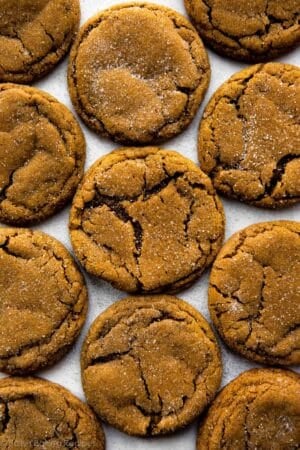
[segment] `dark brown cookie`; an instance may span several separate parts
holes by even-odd
[[[300,200],[300,69],[292,65],[277,63],[268,63],[247,68],[233,76],[219,88],[208,103],[200,124],[198,146],[201,168],[212,177],[213,183],[217,190],[229,197],[241,200],[259,207],[278,208],[290,205]]]
[[[197,450],[218,450],[222,448],[230,450],[248,449],[271,450],[295,450],[299,448],[300,440],[300,378],[298,374],[291,371],[275,369],[255,369],[245,372],[226,386],[217,397],[210,408],[206,417],[200,427],[196,446]]]
[[[300,10],[299,0],[250,0],[185,0],[186,9],[204,41],[222,55],[226,55],[238,60],[253,62],[258,62],[272,59],[296,46],[300,41],[300,28],[299,24]]]
[[[130,297],[116,303],[99,316],[92,325],[82,350],[82,377],[84,389],[88,402],[99,416],[112,425],[129,434],[138,435],[155,435],[171,432],[186,425],[202,412],[215,395],[221,380],[221,360],[216,340],[209,325],[199,312],[185,302],[174,297],[166,296]]]
[[[211,270],[209,293],[209,307],[212,319],[217,329],[226,343],[234,350],[250,359],[261,363],[281,365],[300,364],[300,222],[278,221],[255,224],[233,235],[226,243],[218,255]]]
[[[207,89],[210,77],[209,61],[204,47],[196,31],[186,19],[174,10],[157,5],[145,3],[129,3],[116,6],[102,12],[88,21],[81,29],[72,50],[69,68],[69,91],[76,110],[86,124],[100,134],[126,144],[158,142],[178,134],[191,122]]]
[[[87,271],[110,282],[118,288],[130,292],[147,292],[178,291],[193,282],[214,259],[222,243],[224,230],[224,217],[222,205],[217,197],[209,179],[194,163],[175,152],[149,147],[147,148],[125,148],[112,152],[96,162],[87,173],[74,198],[70,218],[70,234],[75,253]]]
[[[0,449],[12,450],[47,449],[51,450],[66,449],[91,450],[105,450],[105,437],[101,425],[87,405],[82,402],[63,387],[48,381],[37,378],[6,378],[0,380]]]
[[[69,110],[51,96],[35,88],[10,84],[0,84],[0,221],[13,225],[25,225],[32,224],[47,218],[63,207],[73,195],[82,176],[85,158],[85,142],[84,137],[78,124]]]
[[[55,362],[63,356],[74,342],[84,324],[87,308],[87,293],[83,278],[72,258],[63,245],[51,237],[41,232],[24,229],[2,228],[0,232],[0,370],[12,374],[24,374],[32,372]]]
[[[78,0],[0,0],[0,81],[6,81],[20,83],[29,83],[43,76],[51,71],[68,50],[78,28],[80,12]]]

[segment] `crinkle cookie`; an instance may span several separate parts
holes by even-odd
[[[174,297],[164,296],[131,297],[117,302],[100,315],[93,323],[83,346],[81,359],[83,387],[89,404],[102,419],[126,433],[140,436],[155,435],[172,432],[188,424],[200,414],[213,398],[220,383],[222,369],[218,345],[209,325],[199,312],[185,302]]]
[[[295,66],[281,63],[269,63],[249,67],[235,74],[216,91],[207,105],[199,128],[198,149],[201,168],[210,176],[216,189],[225,195],[259,207],[278,208],[291,205],[299,201],[300,195],[300,69]]]
[[[256,224],[250,226],[234,235],[227,241],[215,260],[210,276],[209,295],[209,307],[212,319],[221,336],[230,348],[251,360],[265,364],[285,365],[300,364],[300,223],[289,221],[275,221]]]
[[[74,194],[77,186],[83,174],[85,158],[85,142],[83,134],[75,118],[67,108],[50,95],[36,88],[11,84],[0,84],[0,221],[12,225],[25,226],[36,223],[51,216],[63,207]]]
[[[84,323],[87,309],[87,292],[83,277],[65,247],[55,239],[41,232],[17,228],[0,228],[0,370],[10,374],[27,374],[53,364],[61,358],[73,344],[79,333]]]
[[[296,46],[300,41],[300,30],[299,19],[300,15],[299,0],[223,0],[185,0],[185,6],[190,17],[205,42],[222,55],[229,56],[235,59],[250,62],[258,62],[272,59]]]
[[[196,450],[217,450],[221,448],[233,450],[242,449],[277,450],[295,450],[299,448],[300,438],[300,379],[299,374],[289,371],[277,369],[255,369],[244,372],[226,386],[217,397],[210,408],[200,427],[196,446]]]
[[[126,144],[143,144],[165,140],[178,134],[189,125],[196,113],[208,86],[210,77],[210,67],[206,51],[196,31],[184,17],[172,9],[148,3],[129,3],[112,7],[102,12],[88,21],[81,29],[72,49],[68,75],[70,96],[78,113],[88,126],[101,135]]]
[[[0,0],[0,81],[6,81],[20,83],[29,83],[45,75],[51,71],[68,50],[78,28],[80,15],[79,0]]]
[[[222,205],[215,193],[210,180],[194,163],[175,152],[149,147],[147,148],[125,148],[117,150],[96,161],[87,173],[74,198],[70,216],[70,235],[75,254],[88,272],[109,282],[119,289],[131,292],[149,292],[176,291],[189,285],[211,264],[221,246],[224,232],[224,215]]]

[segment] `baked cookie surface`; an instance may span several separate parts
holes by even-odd
[[[300,379],[299,374],[289,371],[277,369],[253,369],[243,373],[231,382],[220,392],[210,408],[200,427],[196,446],[197,450],[219,450],[220,448],[233,449],[288,450],[294,450],[299,448],[300,436]]]
[[[225,195],[260,207],[277,208],[286,206],[299,202],[300,195],[300,69],[295,66],[279,63],[268,63],[247,68],[234,75],[215,92],[207,106],[200,124],[198,143],[199,156],[201,168],[212,178],[215,188]]]
[[[79,25],[80,9],[78,0],[0,0],[0,81],[6,81],[20,83],[29,83],[45,75],[52,70],[59,61],[67,52]]]
[[[210,276],[209,299],[209,308],[213,322],[225,342],[230,348],[251,360],[262,363],[280,365],[300,364],[300,223],[291,221],[277,221],[254,224],[235,234],[227,241],[215,260]]]
[[[202,37],[208,45],[221,54],[239,60],[251,62],[258,62],[272,59],[296,46],[300,41],[300,27],[299,22],[300,12],[298,0],[270,0],[266,1],[256,0],[249,1],[245,0],[185,0],[185,4],[188,14]]]
[[[144,436],[171,432],[188,424],[207,406],[214,396],[221,380],[221,361],[217,343],[209,325],[199,312],[182,300],[168,296],[148,296],[146,297],[129,297],[112,305],[94,321],[83,346],[81,362],[83,386],[88,402],[99,416],[112,425],[129,434]]]
[[[157,5],[145,3],[130,3],[116,6],[102,12],[88,21],[81,29],[72,49],[68,76],[70,96],[78,113],[87,125],[102,135],[127,144],[138,143],[143,144],[165,140],[179,133],[190,123],[196,112],[208,86],[210,75],[209,61],[204,47],[196,31],[186,19],[174,10]]]
[[[13,378],[0,379],[0,447],[9,450],[24,449],[24,450],[36,448],[41,449],[69,449],[74,448],[84,450],[105,450],[105,438],[101,425],[89,407],[60,385],[38,378]]]
[[[77,121],[66,107],[48,94],[35,88],[11,84],[0,84],[0,221],[12,225],[25,225],[32,224],[47,218],[62,208],[73,195],[82,176],[85,159],[85,140]]]
[[[87,309],[87,292],[83,278],[71,256],[63,246],[53,238],[41,232],[24,229],[0,228],[0,370],[12,374],[24,374],[29,373],[54,363],[66,353],[77,337],[84,323]]]
[[[224,218],[223,209],[209,179],[194,163],[175,152],[150,147],[146,148],[125,148],[117,150],[103,157],[94,164],[87,173],[74,198],[70,216],[70,232],[72,244],[76,255],[87,271],[112,283],[115,287],[130,292],[149,292],[176,291],[188,285],[197,278],[215,257],[221,245],[224,232]]]

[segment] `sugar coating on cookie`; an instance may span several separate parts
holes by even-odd
[[[209,325],[199,312],[185,302],[174,297],[164,296],[130,297],[116,303],[99,316],[92,325],[83,346],[81,359],[83,385],[87,400],[97,414],[110,424],[129,434],[144,436],[172,432],[188,424],[200,414],[213,398],[221,380],[221,361],[217,343]]]
[[[272,59],[296,46],[300,41],[300,27],[299,23],[300,11],[298,0],[257,0],[253,1],[241,0],[185,0],[186,9],[191,19],[204,41],[220,54],[239,60],[251,62],[258,62]]]
[[[87,271],[110,282],[118,288],[130,292],[147,292],[176,291],[188,285],[198,277],[207,266],[211,264],[221,245],[224,231],[224,218],[223,209],[209,179],[194,163],[175,152],[150,147],[146,148],[125,148],[114,151],[97,161],[87,173],[74,198],[70,216],[70,231],[72,244],[76,255]]]
[[[237,352],[251,360],[266,364],[285,365],[300,364],[300,223],[290,221],[275,221],[255,224],[235,234],[227,241],[214,262],[210,276],[209,295],[209,307],[212,319],[218,331],[228,346]]]
[[[62,104],[48,94],[36,88],[11,84],[0,84],[0,222],[16,225],[26,225],[35,223],[47,218],[62,208],[73,195],[82,176],[85,159],[85,140],[79,125],[69,110]]]
[[[299,448],[300,436],[300,375],[291,371],[276,369],[252,369],[241,374],[224,388],[214,401],[207,414],[200,426],[197,442],[196,450],[218,450],[222,448],[230,449],[293,450]]]
[[[211,177],[217,190],[227,196],[261,207],[278,208],[290,205],[300,200],[300,69],[295,66],[281,63],[269,63],[250,67],[235,74],[217,90],[207,105],[199,128],[198,149],[201,168]]]
[[[105,437],[101,425],[89,407],[60,385],[38,378],[14,378],[0,379],[0,448],[9,450],[22,449],[71,449],[75,448],[79,450],[105,450]]]
[[[127,144],[158,142],[178,134],[190,123],[196,112],[208,86],[210,75],[209,61],[204,47],[196,31],[186,19],[174,10],[157,5],[145,3],[119,5],[104,11],[91,19],[82,27],[71,51],[68,76],[70,96],[78,113],[87,125],[102,135]]]
[[[41,232],[17,228],[1,228],[0,234],[0,370],[12,374],[27,374],[54,363],[64,355],[75,341],[85,321],[87,306],[87,292],[83,278],[71,256],[63,246],[53,238]]]
[[[66,54],[78,28],[80,15],[79,0],[1,0],[0,5],[0,81],[6,81],[20,83],[29,83],[45,75],[52,70],[62,57]]]

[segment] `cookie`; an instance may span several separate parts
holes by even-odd
[[[75,254],[88,272],[109,282],[119,289],[131,292],[174,292],[191,284],[213,260],[222,244],[224,229],[224,217],[222,205],[216,195],[209,179],[194,163],[175,152],[150,147],[146,148],[122,148],[107,155],[97,161],[87,173],[74,198],[70,216],[70,235]]]
[[[73,0],[21,0],[1,0],[0,17],[0,81],[23,83],[29,83],[45,75],[51,71],[68,50],[78,28],[80,15],[79,0]]]
[[[13,378],[0,379],[0,447],[7,450],[24,449],[60,449],[105,450],[105,437],[101,426],[89,407],[60,385],[38,378]]]
[[[70,95],[77,112],[87,125],[101,135],[126,144],[143,144],[165,140],[178,134],[189,125],[197,111],[208,86],[210,77],[210,67],[206,51],[196,31],[186,19],[174,10],[162,6],[145,3],[129,3],[113,7],[102,12],[88,21],[81,29],[72,49],[69,66],[68,78]]]
[[[276,369],[253,369],[243,373],[226,386],[217,397],[210,408],[199,430],[196,449],[200,450],[235,449],[286,450],[295,450],[299,448],[300,438],[300,378],[298,374],[291,371]]]
[[[190,423],[210,403],[218,388],[221,378],[221,360],[216,340],[209,325],[199,312],[185,302],[174,297],[164,296],[131,297],[117,302],[99,315],[92,325],[83,346],[81,360],[83,386],[88,403],[102,419],[126,433],[133,435],[156,435],[172,432]]]
[[[300,15],[299,0],[281,1],[283,0],[253,1],[242,0],[238,1],[228,0],[185,0],[185,6],[190,17],[204,41],[218,53],[241,61],[256,62],[272,59],[289,50],[300,43],[300,32],[299,19]]]
[[[66,107],[51,96],[35,88],[11,84],[0,84],[0,221],[12,225],[27,225],[36,223],[49,217],[62,208],[73,195],[82,176],[85,159],[85,141],[81,129],[72,114]]]
[[[259,207],[278,208],[291,205],[300,200],[300,69],[291,65],[279,63],[268,63],[247,68],[234,75],[218,89],[209,102],[204,113],[199,129],[198,148],[201,167],[212,179],[216,189],[225,195]]]
[[[83,278],[72,258],[63,245],[51,237],[41,232],[24,229],[2,228],[0,232],[0,370],[12,374],[27,374],[54,363],[63,356],[74,342],[84,324],[87,308],[87,292]]]
[[[276,221],[254,224],[235,234],[227,241],[215,260],[210,276],[209,297],[209,307],[211,316],[215,326],[226,343],[230,348],[251,360],[262,363],[280,365],[300,364],[300,223],[289,221]]]

